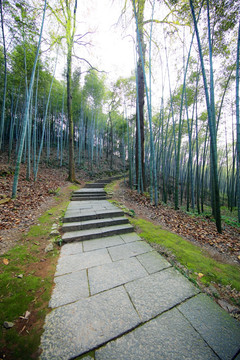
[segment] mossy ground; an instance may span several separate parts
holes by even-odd
[[[10,329],[6,329],[2,326],[0,338],[0,358],[13,359],[24,360],[38,358],[39,355],[38,350],[40,342],[40,338],[45,317],[48,311],[48,303],[50,299],[57,259],[60,250],[56,244],[53,251],[46,253],[45,248],[49,240],[49,236],[53,223],[61,224],[61,217],[63,216],[67,206],[71,191],[76,189],[71,185],[62,192],[58,189],[58,195],[56,199],[56,206],[46,211],[22,238],[16,246],[0,257],[0,324],[3,325],[4,321],[13,322],[14,326]],[[26,311],[30,312],[28,319],[23,319]]]
[[[140,236],[151,243],[159,244],[173,253],[178,261],[189,270],[192,278],[197,279],[206,285],[209,285],[213,282],[217,284],[229,285],[239,291],[240,291],[240,266],[227,264],[214,260],[206,251],[175,234],[162,229],[160,225],[155,225],[149,221],[141,219],[130,219],[131,223],[138,229]],[[201,274],[201,278],[199,280],[199,274]]]
[[[106,185],[105,185],[104,189],[108,195],[112,195],[114,191],[119,184],[122,180],[118,180],[120,179],[116,180]]]

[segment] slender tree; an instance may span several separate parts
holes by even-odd
[[[1,22],[2,34],[3,42],[4,62],[4,88],[3,95],[2,110],[1,114],[0,133],[0,151],[2,147],[3,134],[4,132],[5,112],[6,95],[7,89],[7,57],[6,50],[5,35],[4,28],[3,11],[3,7],[2,0],[0,0],[0,6]]]
[[[137,36],[137,51],[138,55],[137,64],[137,72],[136,76],[137,84],[137,93],[136,116],[136,178],[141,182],[142,178],[142,185],[143,185],[141,190],[145,190],[145,179],[144,168],[145,170],[144,161],[144,101],[145,93],[144,72],[143,65],[145,62],[145,56],[146,46],[144,42],[144,16],[145,0],[132,0],[133,9],[135,18],[138,25]]]
[[[45,17],[47,0],[45,0],[42,21],[37,50],[35,57],[34,65],[32,71],[30,82],[28,90],[28,94],[26,102],[23,121],[23,125],[21,135],[18,152],[15,170],[13,186],[12,191],[12,198],[15,198],[17,193],[17,188],[20,169],[20,165],[24,146],[26,131],[29,119],[29,111],[32,94],[32,91],[34,82],[35,74],[40,48],[42,37],[44,23]]]
[[[208,120],[210,135],[211,158],[212,166],[212,173],[213,179],[212,183],[213,187],[213,194],[214,198],[213,205],[214,209],[213,210],[215,216],[217,229],[220,234],[222,232],[221,221],[220,205],[219,186],[218,177],[217,154],[216,128],[215,111],[212,114],[212,110],[215,105],[213,102],[214,98],[213,94],[211,93],[211,97],[209,97],[209,93],[206,75],[202,49],[198,28],[195,12],[192,0],[189,0],[190,2],[191,11],[194,24],[194,27],[197,39],[199,53],[201,65],[202,73],[204,84],[205,96],[207,108],[208,116]],[[208,14],[208,33],[210,39],[210,26],[209,11]],[[212,57],[212,49],[209,45],[209,52],[210,60]],[[211,91],[212,91],[213,74],[210,75],[211,83]],[[213,72],[212,66],[210,66],[210,73]],[[211,43],[211,40],[208,41]]]
[[[73,55],[74,39],[76,31],[76,24],[77,0],[59,0],[60,4],[60,10],[62,13],[62,17],[60,14],[59,9],[54,9],[49,6],[52,12],[55,16],[57,20],[62,26],[64,30],[64,38],[66,39],[67,49],[67,67],[66,71],[67,75],[67,112],[69,135],[69,172],[68,179],[71,183],[76,181],[75,170],[74,144],[74,127],[72,109],[72,59]],[[71,6],[74,1],[74,7]]]
[[[238,163],[237,170],[238,174],[239,175],[240,167],[240,128],[239,109],[239,75],[240,49],[240,20],[239,22],[238,33],[237,48],[237,52],[236,71],[236,114],[237,134],[237,165]],[[238,206],[238,222],[240,222],[240,183],[239,176],[238,176],[237,179],[237,186]]]

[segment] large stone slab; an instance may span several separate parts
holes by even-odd
[[[100,265],[112,262],[110,257],[106,249],[100,249],[98,250],[97,250],[85,253],[81,253],[74,255],[66,256],[59,258],[58,265],[57,263],[56,273],[55,275],[57,276],[73,272]]]
[[[66,244],[62,246],[60,256],[65,256],[75,254],[84,252],[83,251],[83,247],[82,242],[76,242],[78,243],[74,243]]]
[[[46,318],[45,329],[41,339],[41,344],[40,346],[43,351],[40,357],[41,360],[67,360],[78,356],[126,332],[135,327],[141,322],[123,286],[86,299],[81,300],[75,303],[63,306],[53,310]]]
[[[108,237],[97,239],[83,241],[83,247],[85,252],[103,248],[106,248],[122,244],[124,244],[124,242],[121,237],[122,236],[117,235],[115,236]]]
[[[184,317],[175,309],[174,309],[162,315],[127,334],[109,343],[95,352],[95,360],[167,360],[217,360],[218,358],[214,353],[207,345],[201,337]]]
[[[151,246],[145,242],[143,241],[136,241],[130,243],[113,247],[108,250],[113,261],[116,261],[124,259],[148,252],[152,251],[153,250]]]
[[[171,264],[162,256],[157,252],[155,251],[150,251],[152,252],[145,253],[138,256],[136,257],[148,272],[150,274],[157,272],[166,268],[171,267]]]
[[[142,240],[136,233],[131,233],[133,234],[125,234],[121,235],[122,240],[123,239],[125,243],[129,243],[130,242]]]
[[[155,273],[146,277],[132,282],[125,285],[125,287],[129,294],[133,302],[143,321],[146,321],[150,319],[180,303],[184,300],[198,293],[200,291],[195,287],[185,278],[173,268],[169,268],[156,273]]]
[[[82,298],[87,298],[89,295],[88,281],[87,277],[86,270],[81,270],[83,271],[79,271],[65,275],[57,277],[54,280],[55,284],[49,305],[49,307],[55,308],[78,300]]]
[[[235,356],[240,349],[240,323],[228,314],[209,298],[206,295],[201,294],[187,301],[179,306],[178,308],[211,347],[218,355],[223,360],[230,360]]]
[[[147,275],[146,271],[136,258],[131,258],[129,259],[107,264],[93,268],[89,269],[88,274],[91,294],[95,294],[105,290],[110,289],[119,285],[121,285],[133,280],[143,277]]]

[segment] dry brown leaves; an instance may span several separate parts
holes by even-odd
[[[13,174],[6,171],[3,176],[0,176],[0,194],[1,198],[10,200],[6,202],[0,203],[0,230],[22,227],[24,231],[24,225],[32,219],[34,211],[38,209],[48,198],[55,195],[57,188],[66,184],[66,172],[60,169],[40,168],[39,170],[37,182],[34,182],[32,177],[28,182],[26,179],[26,171],[25,166],[22,166],[20,172],[18,186],[17,199],[11,199],[11,196],[13,181]],[[0,169],[6,168],[6,165],[0,163]],[[0,241],[1,239],[1,233],[0,235]]]

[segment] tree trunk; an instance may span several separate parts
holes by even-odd
[[[74,130],[72,114],[72,97],[71,93],[72,83],[71,79],[72,69],[72,48],[69,44],[68,46],[67,67],[67,112],[68,116],[69,138],[69,174],[68,179],[71,183],[76,181],[75,175],[75,171],[74,150]]]
[[[214,197],[213,195],[214,202],[213,207],[214,205],[214,210],[216,222],[216,226],[219,233],[222,233],[221,220],[220,204],[219,187],[217,165],[217,152],[216,129],[216,122],[214,118],[215,114],[212,110],[215,104],[210,102],[214,100],[213,94],[211,94],[210,100],[209,97],[208,86],[206,76],[205,68],[204,64],[201,44],[194,9],[193,2],[194,1],[190,0],[190,4],[194,25],[196,36],[197,38],[199,54],[201,63],[202,73],[204,84],[205,96],[207,108],[208,115],[208,119],[210,135],[211,160],[212,162],[213,185],[213,189]],[[211,51],[211,47],[209,47],[209,52],[210,60],[212,56]],[[210,21],[208,16],[208,29],[210,26]],[[209,71],[212,73],[213,70],[211,66]],[[213,82],[211,75],[211,83]],[[212,83],[210,88],[212,89]]]
[[[5,112],[6,95],[7,87],[7,68],[6,49],[5,38],[3,21],[3,17],[2,0],[0,0],[1,21],[2,32],[3,42],[4,60],[4,88],[3,95],[2,110],[1,117],[0,136],[0,148],[1,150],[2,146],[4,131]]]
[[[133,6],[136,11],[138,28],[137,43],[138,44],[137,49],[138,56],[137,69],[137,89],[138,95],[136,114],[136,170],[136,180],[141,183],[137,185],[141,191],[145,191],[146,186],[145,184],[144,161],[144,100],[145,92],[144,79],[143,66],[141,56],[143,56],[143,62],[145,62],[145,48],[143,32],[143,24],[144,12],[145,0],[138,0],[137,3],[137,11],[133,2]],[[140,135],[138,134],[140,130]],[[138,144],[140,140],[140,145]],[[142,163],[139,165],[140,161]],[[139,185],[142,184],[142,186]]]
[[[73,17],[70,10],[70,4],[66,1],[68,19],[66,25],[67,49],[67,109],[68,117],[69,139],[69,174],[68,179],[71,183],[76,181],[75,172],[74,146],[74,128],[72,112],[72,53],[74,42],[74,37],[76,29],[76,20],[77,0],[75,0],[74,10],[73,13]],[[73,18],[73,24],[71,23]]]
[[[31,77],[30,83],[28,91],[28,95],[25,108],[23,125],[20,142],[17,158],[13,184],[12,193],[12,198],[16,197],[18,181],[20,169],[20,165],[22,157],[23,150],[26,132],[28,120],[28,115],[29,111],[30,101],[32,93],[32,90],[34,82],[35,74],[40,47],[42,35],[45,16],[46,10],[46,5],[47,1],[45,0],[44,7],[42,22],[38,45]]]
[[[237,180],[237,189],[238,207],[238,221],[240,224],[240,182],[239,178],[240,160],[240,129],[239,110],[239,71],[240,51],[240,21],[239,24],[238,35],[237,54],[236,74],[236,114],[237,134],[237,175],[238,173]]]

